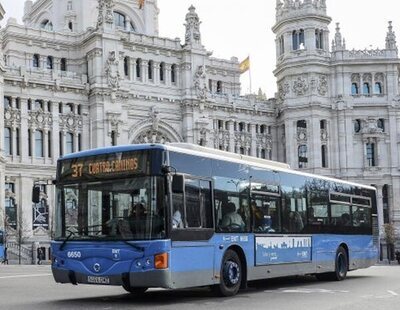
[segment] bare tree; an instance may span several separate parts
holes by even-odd
[[[389,223],[385,224],[384,225],[384,231],[386,244],[387,250],[387,254],[389,262],[394,259],[394,246],[396,238],[395,233],[395,228],[393,224]]]

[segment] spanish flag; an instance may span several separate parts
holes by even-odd
[[[239,66],[241,74],[249,70],[250,68],[250,60],[249,56],[241,62]]]
[[[139,9],[142,9],[145,3],[145,0],[139,0]]]

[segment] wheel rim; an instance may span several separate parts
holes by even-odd
[[[223,276],[225,284],[229,287],[230,287],[234,286],[238,284],[240,280],[240,268],[238,264],[236,262],[232,261],[226,261],[225,266],[224,264]]]
[[[342,278],[346,275],[347,269],[347,267],[344,255],[341,253],[338,254],[337,263],[337,267],[339,276]]]

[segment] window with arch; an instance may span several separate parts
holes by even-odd
[[[389,207],[389,192],[388,185],[386,184],[382,187],[382,191],[383,209],[383,218],[385,225],[387,222],[388,224],[390,220],[389,213],[390,208]]]
[[[53,58],[52,56],[48,56],[46,60],[46,67],[47,69],[52,70],[53,68]]]
[[[358,85],[357,83],[352,83],[351,88],[351,94],[353,95],[357,95],[359,94],[359,90]]]
[[[319,49],[323,49],[323,41],[324,37],[323,32],[324,34],[323,30],[317,29],[315,31],[315,36],[316,48]]]
[[[32,62],[33,60],[32,65],[35,68],[39,68],[40,64],[40,56],[38,54],[34,54],[33,57]]]
[[[294,30],[292,33],[292,49],[295,50],[303,49],[305,48],[304,43],[304,30],[302,29],[298,30]]]
[[[35,133],[35,157],[44,157],[44,153],[43,144],[44,146],[43,139],[43,131],[39,130],[36,130]]]
[[[162,81],[163,83],[164,79],[165,68],[165,64],[166,63],[162,62],[160,64],[160,70],[159,68],[160,72],[159,70],[160,81]]]
[[[373,167],[376,166],[376,147],[375,143],[366,143],[366,154],[367,164],[369,167]]]
[[[125,15],[119,12],[114,11],[114,21],[115,27],[119,27],[125,29],[126,17]]]
[[[68,132],[65,137],[65,154],[73,153],[74,151],[74,138],[73,134]]]
[[[73,29],[73,23],[74,22],[70,21],[68,23],[68,28],[72,33]]]
[[[49,131],[47,133],[47,154],[48,158],[51,158],[52,156],[52,133],[53,132]]]
[[[308,162],[308,157],[307,150],[308,152],[307,145],[300,145],[298,148],[298,167],[301,168],[307,168]]]
[[[124,59],[124,74],[126,77],[129,76],[129,68],[130,60],[128,56],[127,55]]]
[[[151,80],[153,79],[153,64],[154,64],[152,60],[148,61],[148,79]]]
[[[64,113],[74,113],[74,104],[72,103],[67,103],[65,106]]]
[[[63,71],[67,71],[67,62],[66,58],[61,58],[60,65],[60,70]]]
[[[4,109],[8,109],[11,108],[11,98],[9,97],[4,97]]]
[[[78,135],[78,151],[81,151],[82,149],[82,135],[80,132]]]
[[[223,88],[222,85],[223,87],[222,81],[217,81],[216,91],[218,94],[222,94],[223,89],[221,88]]]
[[[48,229],[49,224],[48,207],[47,200],[45,199],[47,191],[47,189],[46,185],[42,184],[39,185],[42,198],[39,203],[33,203],[32,206],[33,214],[32,223],[33,229],[40,227],[45,228],[43,229]]]
[[[306,129],[307,127],[307,125],[306,120],[298,120],[297,123],[297,128],[302,128]]]
[[[142,61],[140,58],[136,60],[136,77],[139,78],[141,77],[141,67]]]
[[[354,122],[354,131],[355,133],[359,133],[361,130],[361,121],[360,119],[356,119]]]
[[[111,146],[116,146],[117,144],[117,136],[116,131],[112,130],[114,131],[111,131]]]
[[[371,91],[370,93],[370,84],[368,82],[364,82],[363,85],[363,94],[366,95],[370,95]]]
[[[52,22],[47,19],[46,19],[42,21],[40,25],[40,28],[45,30],[52,31],[53,31],[53,26]]]
[[[12,133],[11,128],[5,127],[4,130],[4,154],[7,155],[12,155]]]
[[[172,83],[176,83],[176,66],[174,63],[171,67],[171,81]]]
[[[16,155],[19,156],[20,154],[20,129],[18,128],[16,128],[15,133],[15,137],[16,151]]]
[[[374,93],[379,95],[382,94],[383,94],[382,83],[380,82],[375,82],[374,89]]]
[[[284,37],[282,34],[278,39],[278,43],[279,55],[281,55],[285,53],[284,41]]]

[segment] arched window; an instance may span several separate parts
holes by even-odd
[[[45,30],[52,31],[53,31],[53,27],[52,22],[47,19],[45,20],[43,20],[40,25],[40,28]]]
[[[73,113],[74,111],[74,104],[72,103],[67,103],[65,106],[66,109],[64,109],[64,113]]]
[[[164,62],[163,62],[161,62],[160,65],[160,72],[159,70],[160,77],[160,81],[164,81],[165,64]]]
[[[369,83],[365,82],[363,85],[363,94],[366,95],[370,95],[370,87]]]
[[[141,65],[142,61],[140,58],[136,60],[136,77],[139,78],[141,77]]]
[[[376,156],[375,143],[367,143],[366,145],[366,149],[367,163],[369,167],[373,167],[376,166]]]
[[[66,133],[65,151],[65,154],[73,153],[74,151],[74,145],[73,134],[71,133]]]
[[[323,49],[323,30],[316,29],[315,32],[315,36],[316,48],[319,49]]]
[[[297,128],[305,128],[305,129],[307,128],[307,124],[305,120],[301,120],[297,121]]]
[[[125,57],[124,60],[124,74],[125,76],[129,76],[129,66],[130,60],[129,62],[129,57]]]
[[[151,80],[153,79],[153,62],[151,59],[148,63],[148,79]]]
[[[116,133],[113,129],[113,131],[111,131],[111,144],[112,146],[116,146],[117,144],[117,138],[116,140],[117,136]]]
[[[125,15],[121,14],[123,13],[115,12],[114,10],[114,21],[115,27],[119,27],[125,29],[125,25],[126,19]]]
[[[5,212],[7,219],[7,224],[14,229],[18,228],[17,227],[17,210],[16,206],[15,199],[7,195],[6,194],[5,201]],[[15,194],[15,184],[13,183],[5,183],[5,189],[6,193],[13,194]]]
[[[378,94],[382,94],[383,93],[382,88],[382,84],[380,82],[376,82],[374,86],[374,93],[380,95]]]
[[[73,31],[73,25],[72,21],[69,21],[68,23],[68,27],[71,32]]]
[[[34,54],[33,57],[33,62],[32,64],[34,68],[39,68],[40,64],[40,59],[39,61],[40,56],[38,54]]]
[[[46,62],[46,67],[47,69],[52,70],[53,68],[53,58],[52,56],[48,56]]]
[[[11,101],[10,97],[4,97],[4,109],[8,109],[11,108]]]
[[[300,145],[298,148],[298,162],[299,168],[307,168],[308,160],[307,149],[307,145]]]
[[[354,95],[358,95],[359,93],[358,84],[356,83],[352,83],[351,88],[351,94]]]
[[[12,155],[12,133],[10,128],[6,127],[5,129],[4,127],[4,154],[7,155]]]
[[[43,143],[43,132],[40,130],[36,130],[35,133],[35,156],[38,157],[42,157],[44,156]]]
[[[328,156],[327,151],[327,145],[322,145],[321,148],[321,162],[322,168],[326,168],[328,167],[327,154]]]
[[[304,30],[302,29],[298,30],[294,30],[292,33],[292,48],[293,50],[304,49]]]
[[[216,92],[219,94],[223,93],[222,92],[222,81],[217,81],[217,87]]]
[[[67,71],[67,62],[66,58],[61,58],[60,65],[60,70],[63,71]]]
[[[171,67],[171,82],[174,83],[176,82],[176,66],[174,63]]]
[[[129,27],[130,25],[129,31],[132,32],[136,32],[136,28],[134,24],[131,22],[130,21]]]
[[[279,47],[278,45],[279,51],[279,55],[281,55],[285,53],[284,41],[284,37],[282,34],[278,39],[278,43]]]
[[[354,122],[354,131],[355,133],[359,133],[361,129],[361,121],[360,119],[356,119]]]

